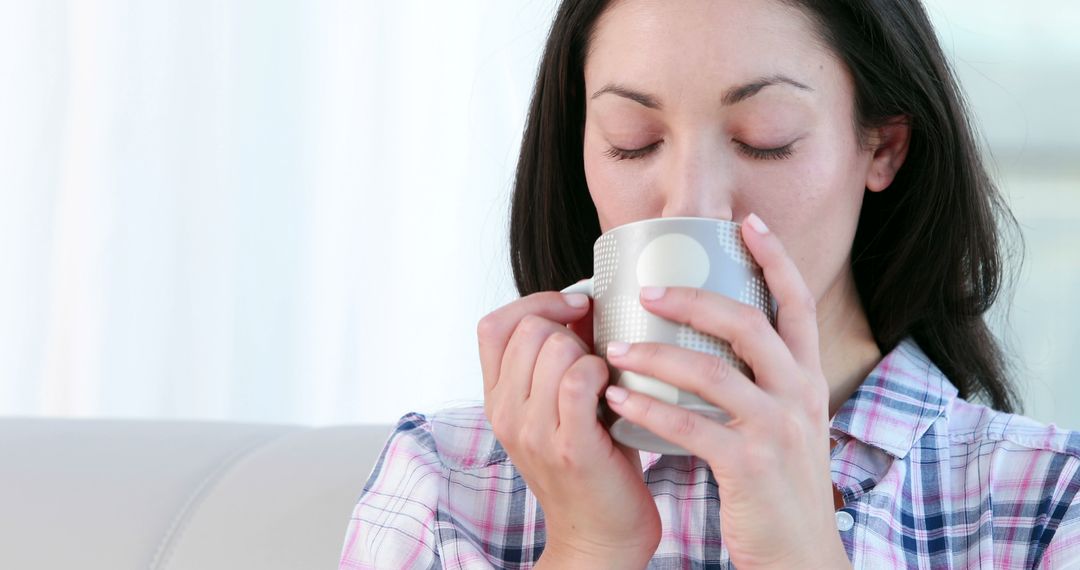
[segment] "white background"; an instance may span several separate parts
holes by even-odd
[[[266,2],[256,0],[0,2],[0,414],[217,419],[302,423],[391,422],[408,410],[425,411],[483,397],[474,330],[478,318],[515,297],[505,247],[510,184],[532,81],[555,2],[548,0]],[[1075,102],[1080,85],[1080,4],[1063,0],[930,0],[927,4],[967,91],[1002,184],[1025,231],[1028,258],[1011,297],[1004,298],[995,326],[1011,345],[1028,414],[1080,429],[1080,385],[1074,380],[1080,360],[1080,121]]]

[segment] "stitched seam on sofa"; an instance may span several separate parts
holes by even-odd
[[[149,566],[150,570],[161,570],[167,567],[168,562],[174,552],[174,548],[186,529],[186,525],[190,520],[197,507],[207,495],[209,490],[240,460],[256,451],[274,443],[280,439],[297,431],[292,430],[285,433],[252,436],[252,442],[246,445],[238,446],[237,450],[224,458],[195,488],[173,518],[171,524],[161,539]]]

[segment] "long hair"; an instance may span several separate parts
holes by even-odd
[[[909,0],[785,0],[814,19],[821,36],[848,68],[855,85],[854,117],[860,134],[897,116],[908,116],[911,128],[908,156],[886,192],[866,192],[851,254],[851,270],[877,345],[885,354],[910,335],[966,398],[984,397],[993,408],[1012,412],[1020,405],[1009,378],[1003,352],[983,318],[1001,290],[1003,263],[999,231],[1003,224],[1019,229],[982,162],[961,93],[921,3]],[[594,24],[609,2],[605,0],[564,0],[558,8],[541,60],[524,131],[513,190],[510,220],[510,255],[516,286],[521,295],[564,287],[592,273],[592,244],[600,235],[598,216],[587,189],[582,155],[585,113],[584,60]]]

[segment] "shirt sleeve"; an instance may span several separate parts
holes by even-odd
[[[347,530],[339,564],[339,570],[441,568],[440,557],[434,530],[442,468],[427,419],[422,414],[410,413],[402,417],[387,441],[353,511]]]
[[[1062,480],[1061,493],[1056,497],[1047,530],[1054,529],[1046,539],[1045,549],[1039,561],[1038,568],[1047,569],[1063,569],[1080,568],[1080,491],[1080,460],[1074,457],[1065,471],[1068,475]]]

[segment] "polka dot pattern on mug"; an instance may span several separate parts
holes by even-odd
[[[744,244],[739,233],[739,226],[728,224],[717,224],[717,236],[722,247],[734,261],[746,267],[755,268],[756,264]]]
[[[764,311],[770,322],[775,325],[775,314],[772,309],[769,294],[763,277],[756,276],[746,282],[738,300],[743,303]]]
[[[605,311],[601,312],[598,324],[597,338],[594,343],[600,356],[606,356],[606,348],[609,341],[617,340],[630,343],[646,341],[647,313],[641,305],[638,298],[619,295],[609,299]]]
[[[617,243],[613,235],[603,235],[597,241],[594,247],[595,264],[596,274],[594,280],[594,294],[598,296],[602,295],[612,283],[618,266]]]
[[[685,324],[679,327],[676,336],[677,343],[680,347],[701,352],[720,357],[733,367],[739,367],[740,363],[738,359],[728,343],[711,335],[706,334],[696,330]]]

